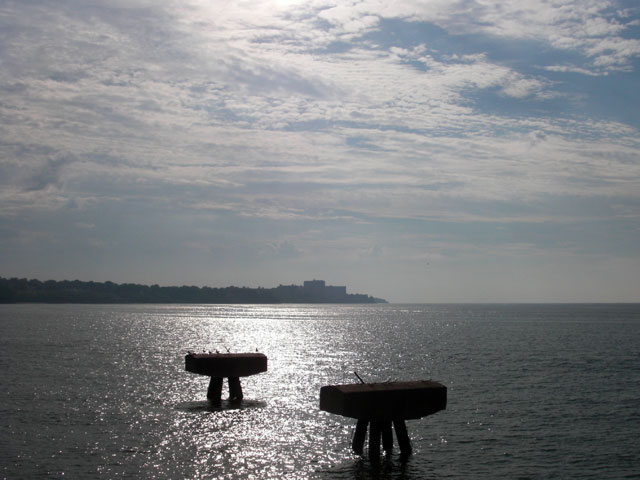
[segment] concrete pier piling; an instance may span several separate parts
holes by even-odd
[[[233,402],[242,402],[243,394],[240,377],[249,376],[267,371],[267,357],[260,353],[190,353],[185,356],[185,369],[190,372],[211,377],[207,392],[207,397],[213,404],[221,404],[223,379],[227,378],[229,390],[229,400]]]
[[[445,386],[435,381],[423,380],[424,381],[369,383],[322,386],[320,393],[320,409],[327,412],[357,419],[356,429],[353,437],[352,448],[355,453],[361,455],[364,450],[364,443],[369,429],[369,439],[368,452],[371,459],[380,457],[381,445],[385,452],[390,453],[393,448],[392,426],[396,433],[399,448],[402,455],[410,455],[412,451],[405,420],[423,418],[446,408],[447,390]]]
[[[369,421],[366,419],[359,419],[356,425],[356,429],[353,438],[352,444],[352,448],[355,453],[359,455],[363,454],[364,447],[367,431]]]
[[[228,377],[229,397],[231,401],[240,402],[243,398],[243,394],[241,385],[240,381],[238,377]]]
[[[221,399],[223,383],[223,377],[215,377],[211,376],[210,381],[207,392],[207,398],[212,399],[217,399],[218,401]]]

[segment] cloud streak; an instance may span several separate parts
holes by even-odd
[[[535,266],[542,252],[566,258],[576,272],[586,250],[638,259],[639,249],[621,239],[638,236],[640,176],[636,67],[640,49],[637,7],[611,1],[565,2],[377,2],[174,2],[77,2],[70,0],[51,5],[45,2],[5,2],[0,9],[0,229],[5,235],[5,263],[14,274],[157,282],[146,277],[163,274],[172,283],[289,283],[309,274],[342,284],[349,281],[375,294],[373,257],[386,275],[377,274],[387,289],[404,284],[410,294],[396,293],[401,299],[428,300],[414,287],[425,275],[410,262],[425,255],[455,264],[462,255],[480,269],[484,258],[518,254]],[[153,243],[162,257],[182,258],[192,273],[175,274],[175,264],[140,254]],[[27,237],[44,252],[51,250],[47,239],[57,238],[58,254],[36,254],[23,245]],[[225,252],[201,263],[189,251]],[[134,261],[139,277],[126,265],[135,256],[148,259]],[[538,235],[552,224],[557,234]],[[215,279],[208,276],[217,264],[221,268]],[[112,259],[120,247],[123,262]],[[498,281],[493,298],[501,300]],[[383,278],[406,277],[404,283]],[[445,299],[459,299],[452,290]]]

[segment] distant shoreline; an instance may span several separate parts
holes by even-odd
[[[103,282],[68,280],[58,281],[52,280],[42,281],[34,279],[4,278],[0,277],[0,303],[41,303],[116,304],[273,304],[300,303],[349,303],[353,304],[372,303],[388,303],[383,299],[363,294],[348,294],[344,286],[337,287],[325,285],[325,281],[319,280],[305,281],[303,285],[280,285],[274,288],[255,288],[231,286],[220,288],[189,286],[170,286],[166,287],[128,283],[118,284],[109,281]]]

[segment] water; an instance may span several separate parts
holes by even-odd
[[[331,479],[380,478],[407,479],[452,478],[564,479],[569,478],[640,478],[640,305],[294,305],[280,306],[52,305],[0,305],[0,478],[201,478],[224,479],[312,478]],[[448,386],[448,409],[426,418],[407,422],[415,453],[405,462],[396,451],[376,464],[350,453],[350,442],[355,422],[317,409],[321,385],[357,382],[353,370],[369,381],[435,379]],[[245,401],[240,408],[224,402],[220,408],[211,408],[206,400],[207,378],[184,372],[184,355],[187,350],[222,350],[228,346],[233,351],[261,351],[269,357],[269,372],[242,379]]]

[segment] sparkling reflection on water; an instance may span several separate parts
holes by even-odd
[[[362,305],[244,306],[155,306],[16,305],[0,307],[0,362],[4,391],[1,401],[0,464],[6,478],[60,477],[145,478],[471,478],[620,478],[640,471],[636,455],[640,424],[637,406],[640,398],[640,308],[632,307]],[[448,410],[408,424],[415,454],[405,462],[395,453],[375,464],[351,454],[349,447],[354,421],[318,411],[318,394],[321,385],[355,382],[354,370],[369,381],[436,378],[449,386]],[[185,351],[224,350],[261,352],[269,356],[269,372],[242,379],[245,401],[239,406],[225,402],[215,409],[206,402],[207,378],[184,372]]]

